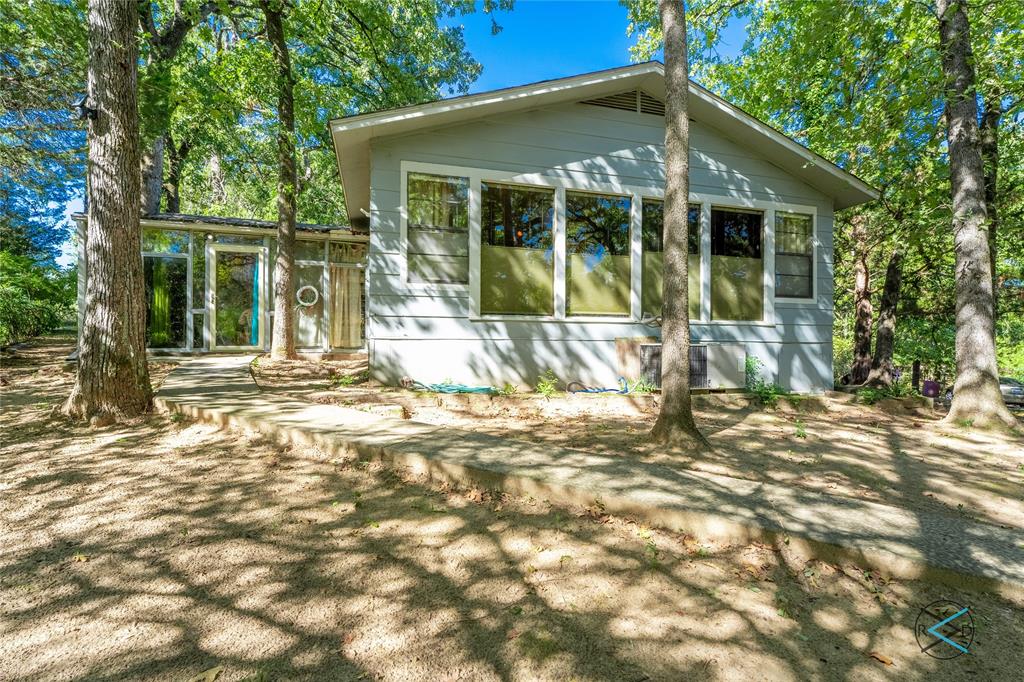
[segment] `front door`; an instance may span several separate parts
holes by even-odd
[[[263,285],[266,269],[265,249],[257,246],[227,245],[212,244],[209,249],[208,288],[212,313],[210,319],[211,349],[230,350],[244,350],[263,349],[265,333],[264,327],[265,293]]]

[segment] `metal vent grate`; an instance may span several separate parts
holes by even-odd
[[[665,104],[652,96],[641,90],[639,93],[639,107],[640,113],[656,115],[661,116],[665,115]]]
[[[664,104],[660,101],[642,90],[638,89],[594,99],[586,100],[580,103],[596,106],[640,113],[664,116],[665,110]]]
[[[691,389],[703,389],[711,387],[708,375],[708,347],[704,345],[691,345],[689,362],[690,368],[690,383]],[[641,375],[648,381],[660,389],[661,385],[662,362],[661,354],[662,348],[661,344],[640,344],[641,358]]]

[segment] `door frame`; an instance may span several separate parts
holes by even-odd
[[[265,350],[268,322],[267,298],[268,294],[268,248],[264,245],[230,244],[207,242],[205,249],[206,265],[206,304],[208,312],[206,316],[210,351],[260,351]],[[257,275],[260,300],[257,307],[258,317],[258,341],[257,345],[235,346],[220,345],[216,343],[216,252],[252,253],[257,255],[259,271]]]

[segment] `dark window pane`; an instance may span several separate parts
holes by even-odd
[[[187,231],[175,230],[167,230],[155,228],[143,228],[142,233],[142,252],[176,253],[184,254],[188,252],[189,240]]]
[[[642,206],[642,239],[644,252],[659,252],[663,251],[664,202],[659,200],[644,199]],[[693,254],[700,254],[700,204],[690,204],[688,208],[688,253]]]
[[[716,209],[711,209],[712,255],[761,259],[761,239],[763,216],[760,212]]]
[[[151,348],[184,348],[186,343],[187,263],[185,258],[146,256],[144,260],[144,279],[147,308],[146,313],[146,345]]]
[[[813,217],[808,215],[777,212],[775,222],[776,280],[776,297],[810,298],[813,294]]]
[[[407,256],[408,278],[410,282],[468,283],[468,178],[409,173],[407,189],[408,211]]]
[[[434,175],[419,173],[409,173],[407,189],[408,213],[408,225],[416,227],[429,227],[437,229],[445,229],[468,230],[468,186],[468,178]]]
[[[550,189],[527,188],[489,183],[482,183],[481,247],[481,312],[485,314],[527,314],[550,315],[554,312],[553,287],[553,241],[554,191]]]

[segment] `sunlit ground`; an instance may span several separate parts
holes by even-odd
[[[220,680],[255,679],[511,680],[848,679],[1018,679],[1024,664],[1023,606],[981,594],[894,580],[846,566],[802,562],[782,546],[715,546],[605,516],[600,509],[553,509],[540,500],[507,498],[476,490],[436,490],[395,473],[303,449],[282,449],[253,435],[155,416],[131,424],[93,430],[52,415],[51,409],[70,388],[71,376],[57,360],[68,348],[51,344],[3,361],[0,473],[0,679],[182,680],[221,666]],[[912,630],[920,607],[944,597],[972,606],[978,631],[971,655],[941,662],[920,652]],[[749,414],[728,428],[757,430]]]

